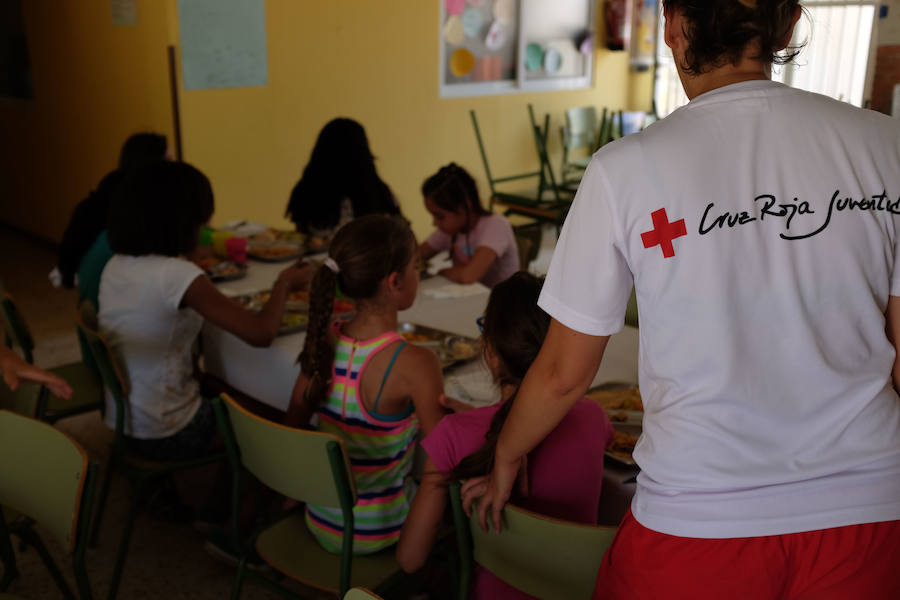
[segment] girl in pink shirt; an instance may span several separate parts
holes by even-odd
[[[498,435],[512,406],[521,381],[539,351],[549,325],[549,316],[536,305],[543,281],[523,271],[494,287],[486,309],[483,324],[484,359],[501,389],[501,404],[450,415],[442,419],[422,443],[427,456],[422,482],[401,533],[397,554],[401,567],[409,573],[417,570],[425,564],[438,532],[447,502],[446,479],[459,480],[486,474],[491,470]],[[556,518],[596,525],[603,470],[603,454],[613,437],[613,429],[602,408],[595,402],[582,398],[548,437],[529,454],[527,464],[528,494],[513,498],[514,503],[527,509]],[[473,589],[474,598],[530,598],[478,566]]]
[[[442,251],[449,251],[453,266],[439,273],[451,281],[464,284],[478,282],[491,287],[508,278],[520,269],[518,249],[512,227],[506,217],[491,213],[482,206],[475,181],[468,172],[454,163],[450,163],[423,182],[422,191],[426,207],[433,218],[433,223],[436,229],[419,248],[419,257],[426,261]]]

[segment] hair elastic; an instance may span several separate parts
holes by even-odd
[[[324,259],[323,265],[333,272],[334,274],[338,274],[340,271],[340,267],[333,258],[329,256]]]

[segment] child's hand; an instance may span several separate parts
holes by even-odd
[[[276,280],[282,280],[287,283],[290,291],[305,289],[309,284],[312,277],[313,269],[307,262],[297,261],[299,262],[285,269],[281,272]]]
[[[438,400],[441,406],[455,413],[463,412],[473,410],[475,407],[448,396],[441,394]]]
[[[18,388],[21,380],[25,380],[44,385],[55,395],[64,399],[70,399],[73,393],[71,388],[65,380],[53,374],[32,365],[23,360],[9,349],[1,348],[0,363],[4,380],[10,389],[14,391]]]

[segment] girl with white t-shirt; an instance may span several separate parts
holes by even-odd
[[[254,346],[268,346],[277,334],[289,291],[305,285],[310,277],[309,266],[291,266],[280,273],[273,286],[271,297],[259,313],[252,313],[219,292],[201,268],[184,258],[196,248],[201,227],[210,219],[215,205],[209,180],[197,169],[185,163],[158,161],[135,170],[126,179],[110,207],[108,238],[115,254],[103,270],[99,291],[99,327],[122,362],[131,388],[125,413],[125,434],[128,445],[139,454],[157,460],[187,459],[201,456],[210,449],[216,429],[209,403],[202,398],[193,363],[193,348],[205,318]],[[116,408],[107,396],[106,424],[115,428]]]
[[[517,245],[511,225],[504,216],[494,214],[483,208],[474,179],[466,170],[451,162],[423,183],[422,192],[427,210],[433,217],[433,223],[437,229],[419,248],[419,257],[426,261],[440,252],[449,250],[453,266],[438,273],[454,282],[463,283],[480,282],[491,288],[512,275],[520,269]]]

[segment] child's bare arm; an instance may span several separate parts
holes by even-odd
[[[285,420],[285,425],[296,428],[308,428],[310,420],[316,407],[310,407],[306,397],[306,390],[308,386],[309,380],[305,375],[301,373],[295,382]]]
[[[409,345],[403,351],[403,369],[406,388],[413,401],[414,407],[423,435],[430,433],[444,415],[445,411],[438,400],[443,392],[443,378],[440,363],[436,355],[430,349]]]
[[[397,546],[396,556],[401,568],[408,573],[416,572],[425,564],[437,537],[447,501],[447,493],[443,474],[438,471],[430,458],[426,458],[422,480],[401,532],[400,539]]]
[[[490,267],[498,258],[497,254],[493,249],[483,246],[477,248],[471,260],[467,263],[462,265],[458,265],[442,270],[439,274],[452,281],[464,284],[474,283],[480,280],[487,272]]]

